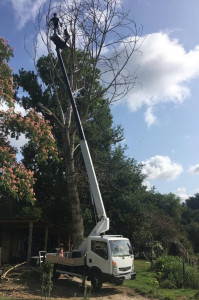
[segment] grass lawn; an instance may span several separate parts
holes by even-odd
[[[123,284],[126,286],[134,288],[136,291],[143,295],[150,297],[154,297],[158,299],[165,300],[186,300],[190,299],[195,300],[199,299],[199,292],[198,290],[186,289],[161,289],[159,286],[158,281],[157,281],[153,272],[150,272],[150,263],[144,260],[136,260],[135,262],[135,266],[137,274],[136,279],[131,281],[127,281]]]

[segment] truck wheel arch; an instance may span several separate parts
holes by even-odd
[[[102,272],[100,268],[96,267],[92,267],[90,268],[89,268],[87,280],[90,281],[93,274],[97,272],[98,273],[102,275]]]
[[[93,288],[93,290],[98,291],[101,289],[103,282],[103,276],[101,270],[98,268],[91,268],[93,269],[89,271],[91,271],[89,275],[89,279],[91,282],[91,284]]]

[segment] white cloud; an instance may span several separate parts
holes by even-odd
[[[146,123],[150,126],[156,121],[156,117],[154,115],[153,108],[164,103],[171,102],[175,104],[181,104],[184,100],[190,96],[189,81],[199,75],[199,46],[197,46],[193,49],[189,51],[185,50],[182,44],[176,39],[171,38],[167,33],[160,32],[150,34],[147,36],[141,37],[139,43],[142,43],[139,50],[142,52],[135,52],[129,61],[127,66],[128,72],[136,71],[138,78],[140,84],[136,85],[127,96],[127,102],[131,111],[137,111],[142,107],[146,107],[145,119]]]
[[[190,166],[188,170],[188,173],[193,174],[199,174],[199,164],[195,164],[197,165]]]
[[[23,106],[18,103],[15,103],[15,112],[18,112],[22,114],[22,116],[24,116],[28,113],[27,112],[23,107]]]
[[[186,200],[191,196],[187,194],[186,189],[187,188],[181,187],[179,188],[178,188],[176,193],[175,194],[180,198],[182,202],[186,202],[184,201]]]
[[[33,20],[34,20],[39,11],[40,7],[48,0],[7,0],[9,1],[4,0],[5,5],[6,4],[10,3],[12,5],[15,15],[17,22],[17,27],[20,29],[22,29],[28,21]]]
[[[167,156],[163,156],[157,155],[141,163],[144,165],[142,170],[143,174],[147,176],[147,180],[163,179],[164,180],[173,180],[175,179],[182,173],[183,169],[181,165],[177,163],[172,162],[170,158]]]
[[[15,112],[19,112],[23,115],[21,116],[25,116],[27,113],[26,111],[19,103],[15,102]],[[0,102],[0,110],[5,111],[7,111],[9,108],[5,101],[1,101],[3,102]]]
[[[146,186],[146,190],[149,191],[150,191],[152,187],[150,182],[146,180],[144,180],[143,183],[144,186]]]
[[[152,107],[148,107],[144,115],[145,115],[145,120],[148,126],[149,127],[155,123],[157,119],[155,115],[154,116]]]
[[[18,23],[17,27],[20,29],[22,29],[28,21],[33,20],[35,20],[35,18],[37,15],[40,9],[48,0],[3,0],[3,4],[11,4],[15,13],[15,16]],[[118,7],[121,7],[123,2],[123,0],[116,0],[116,3]],[[55,4],[57,2],[55,1],[51,1]],[[69,3],[73,1],[68,1],[68,3]]]

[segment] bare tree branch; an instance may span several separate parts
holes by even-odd
[[[62,129],[64,128],[63,124],[61,123],[59,119],[58,119],[54,113],[53,113],[41,103],[38,103],[38,105],[42,110],[45,114],[47,114],[52,117],[57,125]]]

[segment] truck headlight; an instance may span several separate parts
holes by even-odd
[[[117,273],[117,263],[116,262],[112,260],[112,272],[115,276]]]

